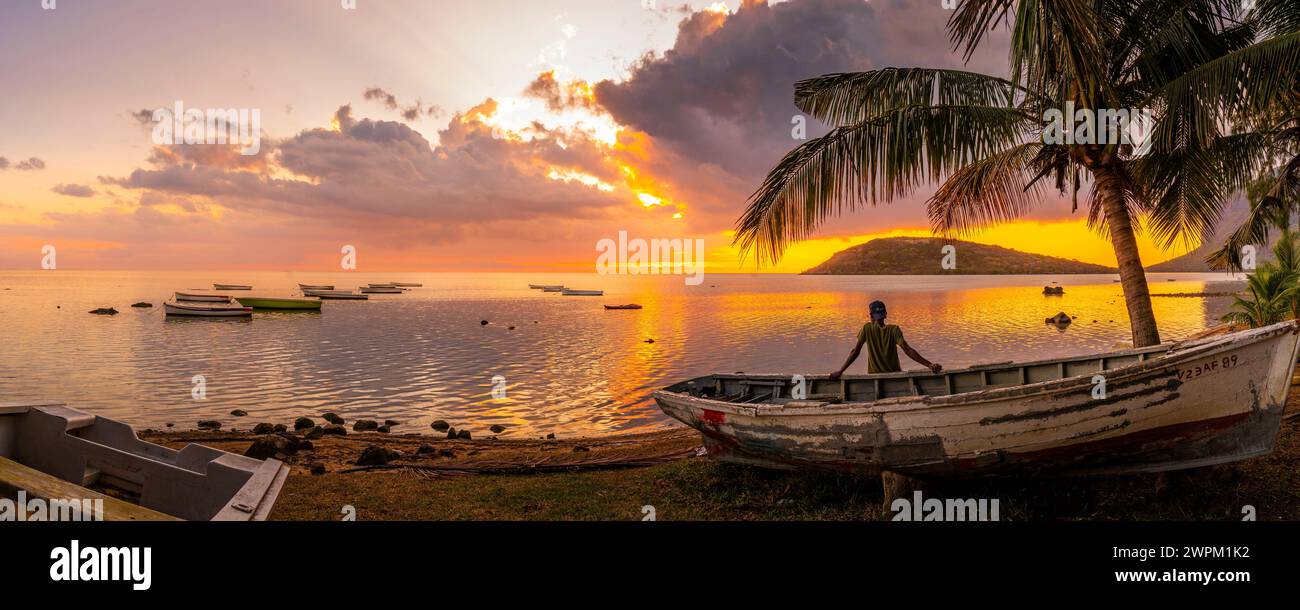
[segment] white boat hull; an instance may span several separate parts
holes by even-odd
[[[1212,465],[1264,455],[1274,448],[1297,356],[1298,327],[1291,322],[1175,346],[1064,360],[926,374],[871,375],[832,381],[825,377],[807,376],[808,400],[789,400],[790,376],[714,376],[685,382],[654,394],[664,412],[702,432],[709,453],[730,461],[780,468],[810,468],[875,474],[887,470],[915,476],[959,476],[1052,471],[1075,473],[1158,471]],[[733,395],[757,388],[773,388],[767,402],[738,402]],[[1036,383],[1033,378],[1049,376],[1055,367],[1061,374]],[[847,395],[849,400],[826,399],[832,394]],[[854,401],[867,394],[871,401]]]
[[[182,303],[169,303],[164,303],[165,315],[170,316],[211,317],[246,317],[252,315],[252,308],[240,306],[217,306],[193,305]]]

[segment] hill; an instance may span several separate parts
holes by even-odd
[[[1001,247],[951,239],[899,237],[878,239],[840,251],[821,264],[803,273],[810,275],[945,275],[1060,274],[1116,273],[1117,269],[1073,260],[1023,252]],[[955,247],[955,269],[943,269],[944,249],[948,244]]]

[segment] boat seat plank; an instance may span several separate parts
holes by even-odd
[[[105,495],[34,469],[4,457],[0,457],[0,495],[15,500],[19,491],[25,491],[28,497],[49,500],[103,500],[103,517],[105,521],[174,521],[179,520],[174,517]]]

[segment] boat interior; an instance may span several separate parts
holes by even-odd
[[[21,490],[30,498],[53,500],[104,500],[104,520],[265,520],[288,474],[288,467],[276,460],[258,460],[191,443],[178,451],[140,440],[130,426],[53,403],[0,403],[0,497],[16,499]]]
[[[818,402],[832,404],[846,402],[868,402],[897,397],[951,395],[1058,380],[1120,368],[1165,355],[1175,344],[1163,344],[1158,346],[1070,358],[1019,363],[1013,362],[982,364],[935,374],[927,371],[864,375],[846,375],[838,380],[830,380],[827,375],[804,376],[805,396],[798,402]],[[792,375],[749,375],[738,373],[711,375],[690,380],[668,387],[667,391],[741,404],[785,404],[797,401],[793,396],[798,380]]]

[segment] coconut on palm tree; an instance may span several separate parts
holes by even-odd
[[[994,26],[1009,24],[1011,38],[1009,78],[935,68],[894,68],[813,78],[796,84],[795,105],[830,126],[829,132],[790,151],[762,182],[738,223],[736,241],[743,253],[755,252],[761,262],[776,261],[790,243],[808,237],[832,216],[911,195],[921,186],[939,184],[926,206],[935,233],[963,233],[1019,218],[1047,200],[1050,189],[1073,199],[1077,210],[1079,191],[1088,187],[1088,223],[1109,236],[1116,257],[1136,347],[1160,342],[1135,234],[1142,223],[1161,243],[1194,242],[1209,234],[1228,195],[1248,182],[1263,163],[1255,141],[1233,137],[1231,118],[1260,108],[1294,85],[1300,69],[1300,39],[1290,34],[1259,42],[1256,21],[1243,17],[1240,2],[1221,0],[967,0],[959,5],[947,26],[953,43],[969,56]],[[1113,116],[1120,111],[1150,114],[1155,132],[1146,141],[1124,138],[1123,124],[1089,122],[1064,138],[1060,119],[1066,112],[1083,117]]]

